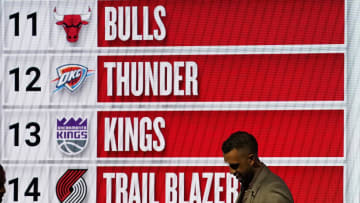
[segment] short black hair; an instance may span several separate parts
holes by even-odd
[[[5,175],[5,171],[1,164],[0,165],[0,177],[4,175]],[[0,180],[1,180],[1,179],[0,178]],[[1,183],[1,182],[0,181],[0,183]]]
[[[256,155],[258,154],[258,144],[255,137],[252,135],[244,131],[239,131],[232,133],[228,139],[223,142],[222,149],[223,153],[225,154],[229,152],[234,149],[238,149],[245,148],[249,149],[250,153],[252,153]]]

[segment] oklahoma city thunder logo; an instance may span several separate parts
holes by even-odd
[[[83,174],[88,170],[86,169],[70,169],[65,172],[62,177],[58,180],[56,188],[56,193],[58,198],[61,203],[81,203],[85,199],[87,192],[87,188],[85,180],[82,178]]]
[[[90,73],[94,71],[95,70],[88,70],[88,68],[84,66],[77,64],[67,64],[61,66],[57,68],[57,72],[58,78],[52,80],[52,82],[56,82],[57,80],[56,89],[52,92],[56,92],[64,88],[64,87],[70,91],[71,92],[72,92],[76,91],[87,77],[92,75],[95,73]]]
[[[67,155],[76,155],[80,153],[86,148],[88,141],[88,130],[87,119],[85,119],[79,118],[75,120],[72,116],[70,119],[63,118],[61,119],[57,119],[57,131],[56,138],[58,146],[61,152],[62,152]]]

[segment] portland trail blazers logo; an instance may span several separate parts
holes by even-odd
[[[57,119],[57,131],[56,138],[60,151],[67,155],[76,155],[80,153],[86,148],[88,141],[88,130],[87,119],[79,118],[75,120],[72,116],[70,119],[63,118],[61,119]]]
[[[65,174],[57,181],[56,192],[57,196],[61,203],[82,203],[86,196],[87,192],[87,188],[85,180],[82,178],[83,174],[88,170],[86,169],[70,169],[65,172]]]

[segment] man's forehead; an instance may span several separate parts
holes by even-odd
[[[224,160],[225,162],[229,162],[229,163],[238,161],[240,159],[248,154],[248,150],[244,148],[239,148],[241,149],[234,149],[229,152],[224,154]]]

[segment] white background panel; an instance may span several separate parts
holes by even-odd
[[[3,14],[3,18],[4,26],[3,33],[4,41],[3,39],[5,49],[14,50],[36,50],[48,48],[49,44],[49,20],[50,18],[48,10],[49,10],[48,3],[47,1],[22,1],[24,2],[18,1],[8,0],[4,2]],[[15,37],[15,24],[14,19],[9,19],[9,15],[19,12],[19,35]],[[36,36],[32,36],[32,23],[33,23],[31,18],[27,19],[28,15],[33,13],[36,12]]]
[[[3,54],[1,49],[0,51],[0,66],[3,67]],[[4,74],[3,73],[1,74],[0,75],[0,84],[2,84],[4,79]],[[1,23],[1,19],[0,21]],[[1,48],[1,44],[0,47]],[[2,95],[1,93],[0,95]],[[0,72],[1,73],[1,70]]]
[[[4,76],[4,93],[4,105],[14,105],[29,106],[44,104],[49,104],[49,63],[47,55],[8,55],[4,57],[4,66],[2,71],[1,71]],[[34,79],[35,79],[36,75],[35,71],[30,71],[26,74],[30,67],[37,67],[40,71],[40,77],[36,81],[32,87],[40,87],[42,91],[26,91],[26,89]],[[17,68],[19,68],[19,91],[15,91],[15,74],[11,74],[8,72]]]
[[[87,187],[87,194],[83,202],[86,203],[95,203],[96,201],[96,167],[94,166],[78,165],[66,165],[68,166],[62,165],[55,165],[50,168],[51,174],[50,172],[49,182],[47,183],[49,192],[49,202],[54,203],[59,201],[56,196],[56,186],[58,181],[68,169],[85,169],[89,170],[81,177],[85,180]]]
[[[65,160],[72,159],[95,160],[97,151],[97,116],[96,111],[92,112],[88,111],[76,111],[69,110],[65,111],[50,112],[50,143],[49,160]],[[78,118],[82,118],[83,120],[87,119],[88,131],[88,141],[87,145],[81,153],[71,156],[61,152],[60,148],[56,141],[57,123],[57,119],[62,120],[60,119],[65,118],[68,120],[73,117],[76,121]]]
[[[48,193],[49,195],[49,168],[46,166],[24,165],[4,165],[4,170],[5,168],[6,174],[7,184],[5,185],[6,189],[6,195],[4,195],[4,202],[9,203],[14,202],[14,184],[9,184],[9,181],[18,178],[18,202],[24,203],[37,202],[42,203],[49,202]],[[38,192],[40,192],[40,196],[38,196],[38,201],[34,201],[33,197],[23,195],[33,180],[34,178],[38,178]],[[30,192],[34,192],[33,189],[35,188],[31,188]]]
[[[97,1],[91,0],[84,0],[68,1],[60,0],[58,1],[51,1],[49,10],[50,12],[50,44],[53,50],[57,50],[61,49],[92,48],[97,48]],[[56,25],[56,20],[54,16],[53,11],[56,6],[57,13],[61,15],[72,14],[87,14],[89,6],[91,10],[91,15],[87,25],[83,25],[79,33],[77,42],[71,43],[66,40],[66,34],[64,29],[61,25]]]
[[[50,82],[50,102],[53,105],[87,105],[96,104],[97,90],[97,55],[84,55],[70,55],[56,56],[52,56],[50,60],[50,71],[49,73],[50,77],[50,81],[54,80],[58,77],[56,69],[60,66],[67,64],[78,64],[86,67],[90,70],[96,70],[89,73],[95,73],[84,80],[79,88],[73,92],[69,91],[68,89],[64,88],[56,92],[53,91],[56,90],[56,82]]]
[[[347,23],[348,30],[347,37],[348,41],[347,56],[347,75],[348,77],[346,82],[347,88],[346,94],[348,115],[347,119],[348,125],[348,135],[346,139],[346,160],[345,183],[344,202],[354,203],[356,202],[360,202],[360,157],[359,149],[360,137],[360,86],[360,25],[359,21],[360,15],[360,1],[354,0],[349,0],[347,3],[347,14],[348,18]]]
[[[4,133],[2,133],[3,159],[6,160],[41,160],[48,159],[50,150],[49,141],[50,136],[49,135],[49,116],[47,112],[41,111],[4,111],[4,115],[3,119],[4,125]],[[35,136],[30,136],[30,133],[35,132],[36,128],[34,126],[30,126],[27,130],[26,125],[31,122],[36,122],[40,127],[39,133],[40,141],[37,146],[28,146],[25,140],[30,140],[30,142],[35,142],[36,139]],[[19,123],[19,146],[15,146],[15,130],[8,127],[16,123]]]

